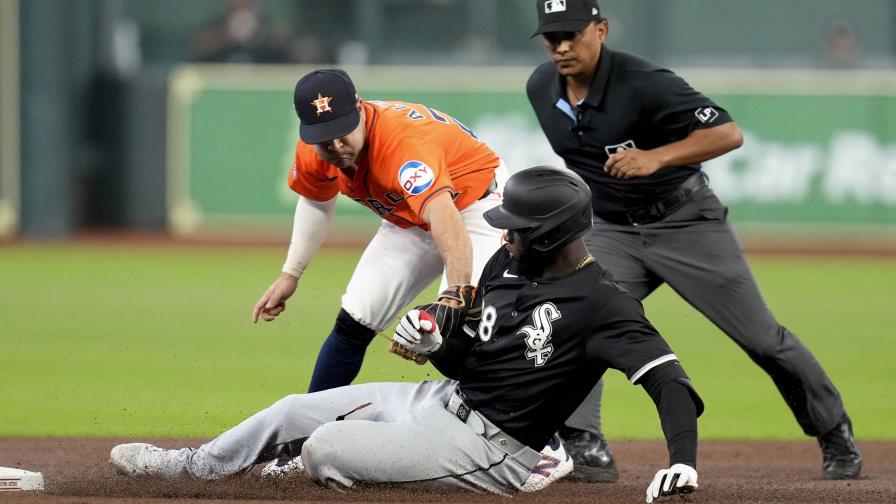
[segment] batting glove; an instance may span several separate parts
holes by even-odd
[[[458,284],[451,286],[440,292],[435,303],[431,303],[415,307],[418,310],[425,311],[430,314],[443,334],[450,337],[463,325],[469,311],[475,304],[474,299],[476,295],[476,287],[468,284]]]
[[[667,469],[658,470],[652,482],[648,487],[646,493],[646,501],[648,504],[661,497],[679,494],[687,494],[692,492],[698,488],[697,479],[697,473],[695,469],[685,464],[676,464]]]
[[[443,338],[432,315],[425,311],[413,309],[403,318],[396,329],[393,341],[410,351],[423,355],[429,355],[436,351],[442,344]]]

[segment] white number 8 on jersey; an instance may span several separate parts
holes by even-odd
[[[484,308],[478,330],[478,335],[481,341],[485,342],[490,340],[492,336],[495,324],[497,320],[497,314],[496,309],[490,305]]]

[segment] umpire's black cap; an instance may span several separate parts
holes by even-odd
[[[294,92],[294,106],[300,120],[300,138],[307,144],[318,144],[342,137],[353,131],[360,123],[360,115],[357,105],[357,94],[353,82],[345,71],[340,69],[321,69],[303,76],[297,83]]]
[[[602,18],[597,0],[536,0],[538,15],[538,29],[532,36],[553,32],[578,32],[587,27],[589,23],[596,21],[600,22]]]

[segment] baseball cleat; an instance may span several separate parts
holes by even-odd
[[[559,437],[555,435],[551,439],[548,444],[541,452],[542,456],[536,465],[530,472],[529,476],[520,489],[520,491],[527,492],[532,492],[544,489],[550,484],[569,475],[573,470],[574,466],[572,458],[567,453]]]
[[[144,443],[130,443],[115,446],[110,453],[110,462],[120,473],[133,477],[150,477],[173,478],[185,475],[185,462],[174,455],[175,450],[168,450]]]
[[[284,478],[296,476],[305,473],[305,468],[301,456],[290,459],[272,461],[261,470],[261,478]]]
[[[575,464],[575,470],[570,479],[580,481],[602,483],[615,483],[618,479],[618,471],[614,459],[606,441],[600,436],[591,432],[567,427],[563,427],[559,433]]]
[[[842,422],[830,431],[817,438],[822,451],[823,460],[822,465],[822,478],[839,480],[844,479],[855,479],[859,477],[863,462],[862,457],[857,448],[852,430],[851,420],[846,415]]]

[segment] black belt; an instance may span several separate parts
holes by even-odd
[[[505,433],[470,407],[466,401],[463,393],[457,388],[452,393],[446,405],[446,409],[467,425],[475,433],[482,436],[490,443],[507,454],[517,457],[537,454],[532,464],[533,466],[541,454],[530,449],[530,453],[526,451],[528,447]]]
[[[708,179],[702,171],[696,173],[688,178],[673,192],[667,196],[647,206],[626,210],[619,213],[617,218],[610,218],[604,219],[611,222],[638,226],[661,221],[682,207],[687,200],[695,193],[701,189],[708,186]]]

